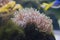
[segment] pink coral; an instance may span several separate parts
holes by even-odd
[[[36,9],[30,8],[27,8],[23,9],[17,12],[15,12],[14,16],[15,17],[11,19],[17,24],[23,26],[25,26],[27,22],[32,22],[36,23],[38,28],[39,28],[40,31],[47,32],[51,32],[52,30],[52,20],[44,14],[42,14],[38,11]]]

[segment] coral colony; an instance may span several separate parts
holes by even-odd
[[[51,32],[52,30],[51,31],[52,27],[52,20],[44,14],[38,13],[40,12],[35,9],[31,8],[27,8],[23,9],[17,12],[15,12],[14,16],[15,17],[11,19],[17,24],[24,27],[25,29],[25,24],[26,26],[27,22],[33,22],[37,24],[37,28],[39,28],[41,32],[42,31],[47,32]]]
[[[44,14],[38,13],[40,12],[35,9],[31,8],[25,8],[23,9],[18,11],[14,13],[14,18],[11,18],[13,22],[20,26],[20,27],[24,28],[25,34],[25,39],[28,40],[55,40],[53,33],[53,31],[52,20]]]
[[[53,35],[53,30],[52,19],[51,21],[50,17],[46,16],[45,14],[41,13],[38,11],[36,10],[38,9],[30,8],[24,8],[20,5],[15,3],[17,2],[10,0],[0,0],[0,40],[55,40],[54,33]],[[8,15],[4,15],[6,14],[10,14]],[[11,14],[12,12],[12,15],[9,15]],[[11,12],[10,10],[11,8]],[[6,4],[6,5],[5,6],[5,4]],[[14,6],[13,7],[13,5],[14,5]],[[18,10],[17,11],[17,9],[18,9]],[[14,17],[11,17],[12,16]]]

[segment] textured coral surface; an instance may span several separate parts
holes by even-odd
[[[24,27],[25,29],[25,25],[28,23],[26,22],[33,22],[37,24],[37,28],[41,31],[46,32],[51,32],[52,28],[52,20],[44,14],[38,13],[40,12],[35,9],[31,8],[27,8],[23,9],[17,12],[15,12],[14,16],[15,17],[11,19],[17,24]]]

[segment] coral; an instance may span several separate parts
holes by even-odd
[[[0,40],[24,40],[24,33],[23,28],[20,27],[14,23],[10,20],[9,20],[2,26],[0,26]]]
[[[20,10],[16,12],[15,11],[14,18],[11,19],[17,24],[25,28],[26,26],[25,25],[29,22],[36,23],[37,27],[39,30],[40,31],[47,32],[48,33],[52,32],[53,27],[52,24],[52,20],[44,14],[38,13],[40,12],[35,9],[31,8],[27,8]]]
[[[12,0],[0,0],[0,6],[2,6],[6,4],[10,1]]]
[[[38,13],[40,12],[35,9],[31,8],[24,8],[26,9],[22,9],[18,11],[17,11],[12,15],[15,16],[11,18],[11,16],[9,19],[9,16],[6,16],[5,19],[3,18],[5,17],[2,17],[4,20],[1,21],[4,21],[0,23],[4,23],[0,26],[0,40],[55,40],[55,38],[53,34],[52,33],[53,30],[52,25],[52,20],[44,14]],[[8,21],[7,19],[8,17]],[[5,21],[6,21],[6,22],[5,23]],[[1,18],[0,18],[0,19],[1,19]]]

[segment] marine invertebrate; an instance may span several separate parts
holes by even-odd
[[[18,9],[19,10],[21,8],[21,5],[20,4],[16,4],[16,2],[11,0],[0,0],[0,2],[2,5],[0,5],[1,7],[0,7],[0,17],[1,19],[0,19],[2,22],[4,20],[6,21],[6,19],[7,19],[11,17],[11,15],[14,13],[14,11],[16,11]],[[4,4],[4,2],[8,2]],[[3,1],[3,2],[2,2]],[[4,4],[4,5],[3,4]]]
[[[29,22],[36,23],[37,24],[37,28],[41,31],[50,33],[50,31],[51,33],[53,28],[52,25],[52,20],[44,14],[38,13],[40,12],[35,9],[31,8],[27,8],[23,9],[17,12],[15,12],[14,16],[15,17],[11,19],[17,24],[25,28],[25,25]]]
[[[23,8],[22,7],[20,4],[16,4],[16,2],[14,1],[10,1],[12,0],[8,1],[9,2],[4,5],[3,6],[3,1],[0,8],[0,13],[2,13],[7,12],[8,13],[12,11],[10,10],[14,11],[18,9],[18,10]],[[5,2],[5,1],[4,0],[4,2]]]
[[[12,1],[8,3],[7,4],[0,8],[0,13],[3,12],[9,12],[10,10],[9,9],[13,8],[15,5],[16,4],[15,1]]]
[[[13,9],[14,10],[18,10],[23,8],[22,5],[18,4],[17,3]]]
[[[6,4],[10,1],[12,0],[0,0],[0,6],[4,6]]]
[[[14,13],[14,18],[11,18],[13,22],[17,24],[19,26],[23,28],[24,28],[25,40],[55,40],[55,38],[53,32],[52,20],[44,14],[38,13],[40,12],[35,9],[31,8],[24,8],[26,9],[22,9]]]
[[[17,10],[14,14],[14,17],[6,21],[6,23],[4,23],[4,25],[0,27],[0,40],[6,40],[4,39],[9,40],[55,40],[54,35],[52,33],[53,29],[52,31],[52,20],[44,14],[38,13],[40,12],[32,8],[24,8],[26,9],[22,9],[18,11]]]
[[[0,40],[24,40],[24,33],[23,28],[19,27],[19,26],[12,22],[12,20],[7,20],[7,22],[2,25],[4,26],[0,26]]]

